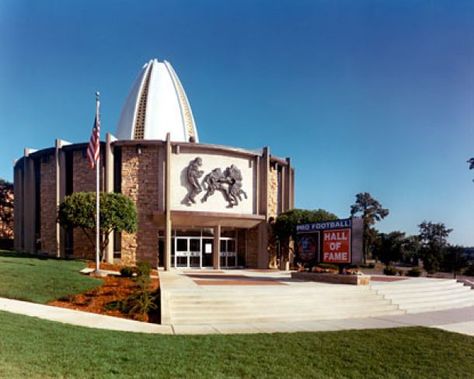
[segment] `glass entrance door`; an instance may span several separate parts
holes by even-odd
[[[220,263],[221,267],[226,268],[233,267],[237,267],[237,255],[236,242],[235,238],[231,238],[221,237],[220,242]]]
[[[175,243],[175,267],[180,268],[201,268],[202,266],[201,242],[201,238],[185,237],[175,237],[174,241]]]

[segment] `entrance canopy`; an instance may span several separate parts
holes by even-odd
[[[261,215],[243,215],[222,213],[204,212],[176,211],[171,211],[171,218],[173,227],[212,227],[218,225],[222,227],[241,228],[253,228],[265,220],[265,216]],[[161,212],[153,212],[153,221],[160,226],[165,226],[165,214]]]

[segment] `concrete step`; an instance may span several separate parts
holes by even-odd
[[[433,304],[435,303],[429,304],[420,304],[415,306],[411,305],[409,306],[405,306],[401,305],[399,309],[406,311],[406,313],[415,313],[444,310],[469,307],[474,305],[474,301],[468,301],[458,300],[456,301],[444,301],[439,303]]]
[[[377,293],[398,306],[409,313],[416,313],[428,311],[432,311],[471,306],[474,302],[474,291],[473,291],[452,279],[442,280],[435,280],[419,279],[396,284],[386,283],[383,285],[372,285],[371,288]]]
[[[440,289],[438,290],[453,288],[458,288],[460,283],[453,280],[447,281],[429,281],[422,283],[415,281],[406,281],[402,283],[393,284],[389,283],[383,285],[375,284],[371,284],[370,287],[375,290],[379,291],[383,291],[385,293],[396,293],[412,292],[416,291],[417,292],[430,291],[434,289]]]
[[[230,323],[261,322],[276,322],[301,321],[324,320],[354,318],[371,317],[385,315],[395,315],[406,314],[402,311],[397,309],[383,309],[381,310],[361,311],[355,310],[344,312],[301,314],[283,314],[267,315],[263,314],[253,315],[231,315],[227,314],[223,315],[210,315],[201,317],[193,316],[195,317],[189,316],[184,317],[180,316],[176,316],[172,317],[174,324],[209,324]]]
[[[436,290],[420,292],[404,293],[394,293],[390,294],[382,293],[378,292],[378,294],[390,299],[395,302],[402,301],[408,301],[412,300],[414,302],[421,301],[419,300],[427,301],[445,298],[462,297],[470,298],[474,299],[474,291],[462,287],[460,288],[456,288],[445,290]]]
[[[235,297],[231,296],[227,297],[223,296],[215,297],[200,296],[188,297],[177,297],[171,296],[170,303],[178,305],[180,304],[199,303],[205,304],[206,303],[214,304],[239,303],[247,303],[252,304],[259,303],[270,304],[274,303],[287,304],[293,304],[303,302],[330,302],[335,303],[358,300],[371,299],[375,294],[362,293],[360,294],[354,294],[350,296],[346,295],[332,296],[323,294],[291,297],[292,296],[277,298],[279,297],[268,297],[251,295],[247,297]]]
[[[228,304],[224,305],[200,304],[190,304],[177,306],[173,306],[173,312],[180,313],[193,313],[214,311],[223,312],[258,313],[257,312],[289,311],[293,313],[292,308],[296,312],[312,312],[327,309],[335,310],[357,308],[365,309],[368,308],[394,306],[388,301],[379,297],[379,299],[367,299],[353,303],[338,303],[328,304],[323,302],[319,303],[312,303],[300,304],[296,307],[290,307],[278,303],[272,304]]]

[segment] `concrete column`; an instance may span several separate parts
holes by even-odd
[[[291,161],[289,157],[287,159],[286,157],[287,165],[285,168],[286,174],[286,191],[285,195],[286,201],[286,208],[282,210],[285,212],[293,208],[292,203],[292,196],[293,190],[292,186],[291,167]]]
[[[265,269],[269,268],[268,240],[268,229],[267,222],[265,221],[258,224],[258,248],[257,265],[259,269]]]
[[[170,133],[167,134],[166,142],[165,177],[165,245],[164,264],[164,268],[167,272],[171,266],[171,231],[172,227],[171,214],[171,155],[171,150]]]
[[[33,159],[29,156],[29,152],[26,148],[25,153],[24,189],[24,216],[24,251],[31,253],[36,253],[36,232],[35,228],[36,220],[36,207],[40,205],[36,203],[36,191],[41,190],[35,186],[35,167]]]
[[[20,251],[24,251],[24,232],[23,228],[24,224],[24,213],[23,204],[24,200],[23,191],[24,191],[23,186],[24,175],[25,159],[16,163],[14,169],[14,246],[15,250]]]
[[[221,227],[222,226],[218,225],[214,227],[214,231],[213,250],[213,265],[214,269],[220,269],[220,243]]]
[[[61,202],[64,198],[65,192],[65,161],[64,154],[61,149],[62,147],[62,141],[59,139],[55,139],[55,171],[56,175],[55,186],[55,193],[56,209],[58,209]],[[64,239],[63,232],[59,222],[56,222],[55,239],[55,254],[57,258],[61,257],[64,250],[62,247]]]
[[[259,214],[264,215],[267,219],[268,215],[268,176],[270,168],[270,151],[268,147],[263,147],[263,156],[261,160],[260,181],[260,189],[259,194],[261,197],[260,206],[260,210]]]
[[[112,193],[114,188],[114,158],[113,151],[111,145],[113,140],[111,134],[107,132],[106,137],[105,154],[104,177],[104,188],[106,193]],[[105,257],[106,262],[110,263],[114,263],[114,234],[115,233],[111,232],[108,237],[108,243],[104,251]]]

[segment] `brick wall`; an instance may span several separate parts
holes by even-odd
[[[259,232],[259,228],[258,226],[247,230],[247,243],[246,266],[249,267],[256,268],[258,265],[258,250]]]
[[[90,169],[87,158],[83,153],[83,150],[79,150],[73,152],[73,192],[95,192],[96,188],[96,170]],[[73,232],[73,256],[78,257],[91,259],[95,259],[95,246],[82,230],[76,228]],[[92,236],[92,241],[94,241],[96,237]]]
[[[40,195],[41,221],[40,229],[41,243],[40,251],[45,252],[51,255],[55,255],[57,251],[56,228],[57,209],[56,198],[56,167],[55,156],[54,153],[41,158],[40,171]]]
[[[131,198],[136,204],[138,216],[138,230],[136,234],[122,233],[121,250],[122,263],[127,264],[134,264],[138,261],[148,261],[153,265],[157,265],[158,241],[158,227],[154,224],[152,219],[154,211],[158,210],[158,191],[159,163],[158,158],[159,150],[159,146],[145,146],[141,148],[141,154],[138,154],[135,146],[122,146],[122,177],[121,190],[123,194]]]

